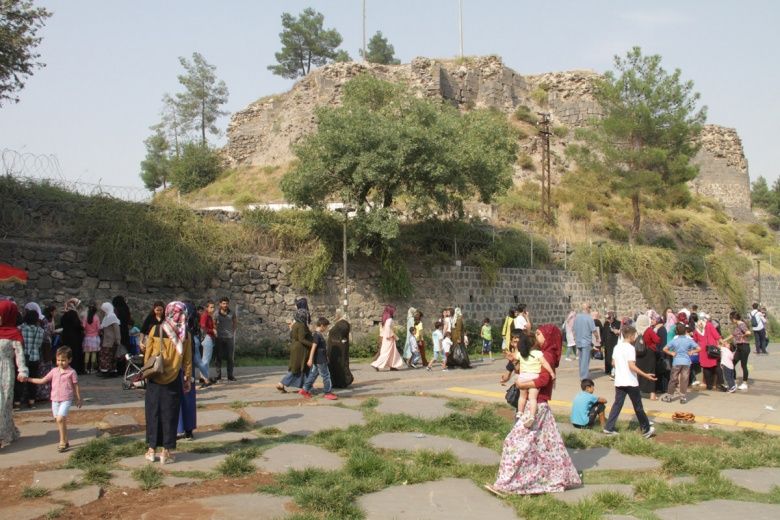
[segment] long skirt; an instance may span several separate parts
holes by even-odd
[[[282,378],[281,383],[285,387],[303,388],[307,377],[309,372],[307,371],[302,371],[298,373],[295,373],[288,371],[286,375]]]
[[[328,350],[328,363],[333,387],[338,388],[346,388],[351,385],[354,379],[349,367],[349,342],[341,344],[332,344]]]
[[[36,400],[46,401],[50,399],[51,383],[45,383],[47,384],[36,385]],[[52,363],[48,361],[44,361],[42,358],[38,365],[37,375],[34,377],[42,378],[50,372],[52,368]]]
[[[6,445],[18,439],[20,434],[13,421],[13,406],[14,386],[16,370],[15,358],[14,341],[4,339],[0,341],[0,444]],[[17,348],[21,349],[21,345]]]
[[[656,374],[656,353],[652,350],[648,348],[643,356],[637,356],[636,363],[637,367],[648,374]],[[639,383],[640,391],[645,394],[654,393],[656,388],[656,381],[651,381],[644,378],[638,378],[640,379]]]
[[[547,402],[539,403],[536,419],[530,429],[525,428],[522,421],[517,421],[505,440],[498,472],[498,476],[494,486],[497,490],[509,493],[525,495],[561,492],[568,488],[581,486],[581,481],[557,429],[554,417]]]
[[[182,395],[179,413],[178,426],[177,430],[178,434],[191,432],[197,428],[196,384],[192,383],[189,392],[183,392]],[[183,380],[183,376],[179,378]]]
[[[399,369],[404,366],[402,357],[396,346],[395,340],[389,340],[385,339],[382,343],[382,346],[378,358],[370,365],[378,370],[386,369]]]
[[[100,372],[108,373],[111,372],[116,372],[116,356],[117,346],[102,346],[98,354],[98,364]]]

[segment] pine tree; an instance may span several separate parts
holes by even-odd
[[[282,50],[274,54],[278,64],[266,67],[276,75],[291,79],[307,75],[310,71],[312,66],[320,66],[334,60],[347,61],[348,54],[340,54],[337,48],[342,42],[342,37],[336,29],[323,29],[324,16],[320,13],[311,8],[307,8],[297,18],[288,13],[283,13],[282,18],[283,31],[279,34],[282,45]]]
[[[398,64],[401,62],[394,57],[394,46],[389,43],[388,39],[383,36],[381,31],[377,31],[371,38],[367,45],[367,51],[364,57],[367,62],[383,64]],[[361,48],[360,55],[363,56],[363,52]]]
[[[186,74],[179,75],[178,80],[185,87],[185,92],[176,94],[176,104],[182,125],[198,129],[201,136],[201,145],[205,147],[207,143],[206,136],[207,131],[212,134],[219,135],[219,130],[215,123],[219,117],[228,114],[219,108],[228,101],[228,90],[223,80],[217,81],[215,74],[216,67],[209,64],[201,54],[194,52],[191,62],[183,57],[178,58]]]

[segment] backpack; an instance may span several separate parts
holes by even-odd
[[[758,321],[756,315],[757,315],[757,311],[753,311],[751,314],[751,316],[750,323],[752,328],[754,328],[758,327]]]

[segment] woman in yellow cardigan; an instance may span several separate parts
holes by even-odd
[[[163,372],[148,378],[145,397],[146,437],[148,448],[145,458],[151,462],[156,461],[156,448],[162,448],[160,455],[160,464],[174,463],[173,451],[176,447],[177,428],[182,391],[189,392],[192,372],[192,359],[191,340],[186,327],[188,315],[185,304],[176,300],[166,305],[164,321],[152,329],[148,337],[144,354],[145,363],[151,356],[162,355]],[[183,371],[183,380],[178,376]]]

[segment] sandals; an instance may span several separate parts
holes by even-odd
[[[147,451],[144,457],[147,461],[151,462],[155,462],[156,458],[156,455],[154,451]]]
[[[496,489],[491,485],[490,484],[486,484],[482,487],[488,491],[496,496],[500,498],[507,498],[507,494],[504,493]]]
[[[175,457],[169,452],[163,451],[160,455],[160,464],[163,465],[170,464],[175,462]]]
[[[69,448],[69,443],[65,442],[67,443],[58,445],[58,451],[59,453],[63,453],[67,451]]]
[[[281,393],[285,394],[288,392],[282,383],[278,383],[275,388],[278,391]]]

